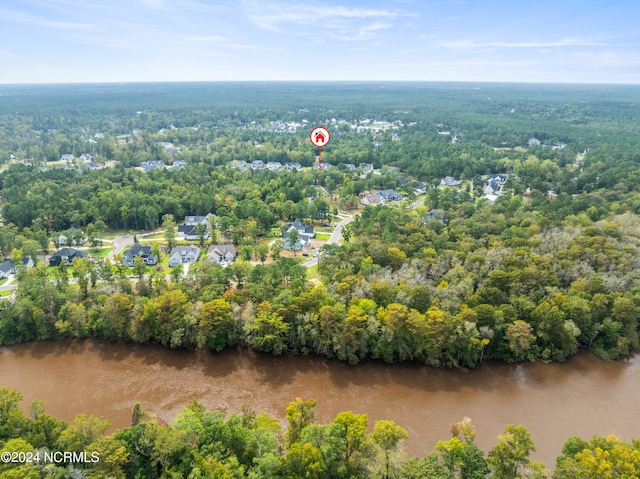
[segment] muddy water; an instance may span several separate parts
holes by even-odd
[[[191,398],[197,398],[210,409],[229,413],[236,412],[249,400],[253,400],[257,408],[282,418],[286,405],[297,397],[317,399],[320,421],[330,421],[338,412],[348,410],[369,415],[370,421],[387,418],[405,427],[410,434],[404,448],[411,454],[423,455],[431,450],[438,440],[450,438],[450,424],[466,416],[470,416],[478,429],[477,442],[486,451],[496,442],[496,437],[507,423],[524,424],[531,432],[538,450],[534,457],[552,467],[567,437],[614,434],[627,439],[640,437],[640,358],[608,364],[584,353],[564,364],[486,365],[474,371],[440,370],[416,366],[367,363],[354,367],[317,358],[267,356],[241,349],[226,351],[219,355],[169,350],[161,347],[114,344],[91,340],[70,341],[33,343],[0,348],[0,387],[16,388],[23,393],[25,407],[36,398],[45,401],[49,413],[69,421],[78,413],[94,413],[109,420],[114,427],[123,427],[129,424],[132,404],[139,401],[145,410],[153,412],[168,423]]]

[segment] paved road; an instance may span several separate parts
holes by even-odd
[[[126,235],[124,236],[117,237],[112,240],[114,246],[113,250],[109,252],[106,256],[106,258],[113,262],[114,257],[122,251],[126,246],[133,244],[134,240],[134,235]]]
[[[327,240],[327,244],[336,244],[338,243],[342,233],[342,228],[353,220],[355,216],[348,216],[342,220],[337,224],[328,241]],[[313,257],[302,263],[302,265],[308,268],[313,266],[318,263],[318,257]]]
[[[414,209],[423,204],[424,204],[425,200],[426,200],[426,196],[423,196],[409,205],[409,209]]]

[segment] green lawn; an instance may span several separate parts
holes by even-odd
[[[96,258],[105,258],[107,255],[113,248],[109,247],[104,247],[106,248],[100,248],[96,250],[92,249],[89,250],[90,255]]]
[[[328,241],[330,238],[331,234],[329,233],[316,233],[316,235],[315,239],[320,240]]]
[[[7,278],[4,278],[0,279],[0,286],[4,284],[9,279]]]
[[[0,297],[8,297],[12,295],[14,291],[15,290],[0,290]]]

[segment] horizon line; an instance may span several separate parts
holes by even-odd
[[[338,80],[145,80],[123,81],[79,81],[57,82],[0,82],[0,87],[14,86],[60,86],[83,85],[129,85],[152,84],[196,84],[251,83],[255,84],[262,83],[300,83],[329,84],[333,83],[400,84],[423,83],[440,84],[445,83],[468,84],[507,84],[530,85],[555,85],[606,86],[640,86],[640,82],[635,83],[625,82],[596,82],[556,81],[552,80],[546,81],[529,81],[481,80],[359,80],[349,80],[342,79]]]

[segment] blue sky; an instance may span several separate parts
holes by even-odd
[[[291,1],[269,0],[4,0],[0,5],[0,83],[267,80],[378,80],[640,83],[640,2],[588,0],[443,0],[437,1],[399,0],[377,1],[347,0]]]

